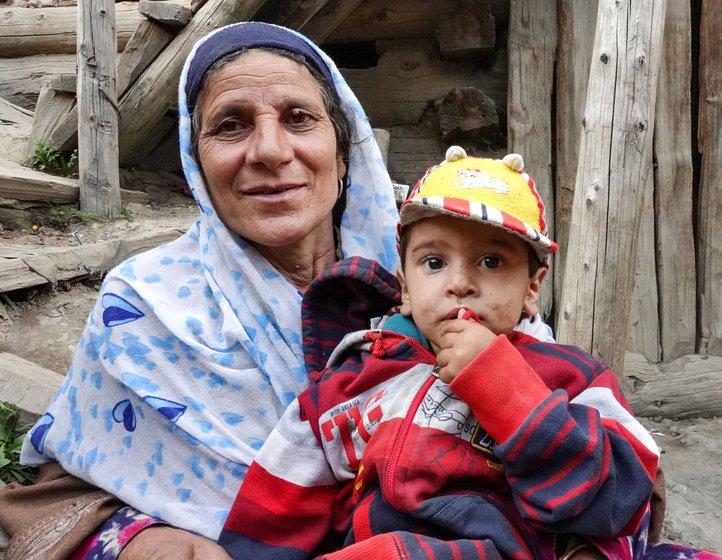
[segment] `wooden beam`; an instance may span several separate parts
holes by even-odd
[[[0,402],[9,402],[16,406],[23,414],[23,421],[31,420],[36,421],[45,411],[64,379],[64,375],[42,367],[15,355],[5,352],[0,352]]]
[[[325,7],[320,11],[302,27],[303,33],[312,40],[319,44],[323,43],[325,39],[335,31],[339,26],[364,0],[333,0],[327,2]]]
[[[673,419],[722,416],[722,358],[714,356],[694,355],[686,355],[668,363],[659,364],[649,363],[643,355],[627,352],[624,358],[624,373],[622,387],[632,409],[636,415],[648,417],[658,416]]]
[[[293,29],[300,30],[321,10],[329,4],[329,0],[289,0],[285,5],[280,17],[274,20],[274,23]]]
[[[56,90],[47,83],[41,90],[39,95],[34,118],[26,149],[26,156],[30,157],[35,151],[39,143],[60,149],[61,143],[57,133],[64,135],[70,134],[74,137],[77,133],[77,118],[70,128],[65,123],[67,116],[76,106],[76,100],[75,95]]]
[[[191,11],[190,7],[173,2],[168,1],[140,0],[138,7],[140,13],[154,22],[175,28],[181,28],[188,24],[191,18]]]
[[[509,65],[514,71],[509,72],[509,83],[507,104],[508,118],[507,124],[508,140],[508,151],[521,154],[524,159],[526,169],[533,178],[546,207],[546,218],[549,235],[554,240],[554,193],[552,169],[552,92],[554,81],[554,67],[557,45],[556,0],[511,0],[509,22]],[[548,275],[542,285],[540,311],[543,317],[549,319],[553,302],[553,275]]]
[[[655,204],[657,239],[656,245],[657,273],[659,287],[661,359],[666,362],[696,351],[696,265],[694,241],[693,201],[692,124],[691,94],[692,70],[691,8],[688,2],[667,2],[662,62],[658,81],[654,141],[656,170],[655,175]]]
[[[179,76],[184,62],[196,41],[212,30],[232,22],[250,20],[266,0],[208,0],[199,10],[189,23],[172,42],[153,62],[121,99],[119,109],[121,127],[119,140],[121,165],[128,166],[140,161],[154,148],[147,141],[150,132],[166,113],[176,102]],[[138,110],[139,105],[143,107],[142,111]]]
[[[112,0],[80,0],[78,7],[79,18],[78,41],[78,154],[80,185],[80,209],[110,220],[120,215],[121,205],[119,174],[117,97],[116,88],[115,7]]]
[[[644,198],[644,188],[651,159],[657,79],[662,42],[666,0],[632,0],[622,3],[611,0],[600,0],[585,114],[586,127],[581,142],[572,216],[562,289],[561,309],[557,329],[558,341],[577,344],[609,362],[621,375],[628,333],[630,302],[634,277],[638,231]]]
[[[722,4],[708,0],[702,0],[702,14],[700,19],[699,92],[698,146],[701,157],[698,216],[699,280],[698,285],[701,334],[699,344],[699,353],[718,356],[722,355],[722,258],[722,163],[722,132],[719,127],[722,120],[722,66],[722,46],[719,41],[722,31]]]
[[[7,58],[47,54],[63,54],[76,52],[77,39],[78,11],[76,7],[27,8],[12,7],[3,7],[3,16],[0,20],[0,53]],[[121,51],[139,24],[144,18],[138,11],[138,3],[128,1],[115,3],[117,40],[116,53]]]
[[[41,87],[48,81],[48,76],[58,73],[76,73],[77,59],[76,54],[61,54],[57,55],[29,56],[20,58],[0,58],[0,97],[24,109],[34,110]]]

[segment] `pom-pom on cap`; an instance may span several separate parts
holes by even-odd
[[[524,170],[523,158],[518,154],[509,154],[501,160],[468,156],[462,147],[452,146],[447,150],[445,160],[438,165],[429,168],[413,189],[409,197],[402,205],[400,211],[399,234],[404,226],[428,217],[447,215],[483,222],[506,230],[521,237],[532,245],[542,262],[549,263],[549,257],[557,248],[557,244],[546,236],[546,223],[544,219],[544,205],[535,187],[534,181]]]

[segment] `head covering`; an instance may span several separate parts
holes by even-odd
[[[216,539],[250,463],[289,403],[310,384],[303,361],[299,291],[247,242],[225,227],[216,214],[191,146],[191,117],[186,100],[191,69],[209,66],[214,57],[233,49],[229,41],[253,47],[249,36],[263,37],[262,29],[305,56],[310,52],[326,66],[342,106],[355,125],[348,165],[347,204],[339,226],[344,257],[358,255],[377,260],[390,271],[396,270],[395,228],[398,220],[392,185],[365,113],[332,61],[309,40],[290,30],[265,24],[243,23],[214,31],[196,45],[185,65],[179,86],[180,150],[185,174],[201,213],[188,232],[177,240],[126,260],[107,275],[62,388],[25,441],[21,459],[30,465],[56,459],[69,472],[115,494],[130,505],[175,525]]]
[[[501,160],[468,156],[460,146],[452,146],[447,151],[445,160],[438,165],[431,167],[419,181],[408,198],[403,204],[400,211],[399,234],[403,227],[416,221],[441,214],[483,222],[508,231],[522,238],[532,246],[542,262],[548,263],[549,257],[557,248],[557,244],[547,237],[543,203],[535,187],[534,181],[524,170],[523,158],[517,154],[509,154]]]

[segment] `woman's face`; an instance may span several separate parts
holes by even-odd
[[[345,174],[345,165],[337,150],[334,128],[325,109],[319,86],[308,70],[297,62],[276,54],[252,50],[226,65],[210,77],[199,98],[198,104],[202,117],[198,140],[198,151],[202,168],[215,209],[226,226],[255,245],[263,247],[286,247],[301,244],[333,244],[331,212],[338,195],[338,179]]]

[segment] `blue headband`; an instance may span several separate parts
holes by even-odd
[[[238,51],[245,48],[262,47],[273,47],[301,55],[333,84],[331,72],[317,51],[297,33],[283,27],[260,22],[244,22],[225,27],[210,35],[198,48],[188,70],[186,85],[186,93],[188,110],[192,113],[200,90],[204,75],[213,64],[224,56]]]

